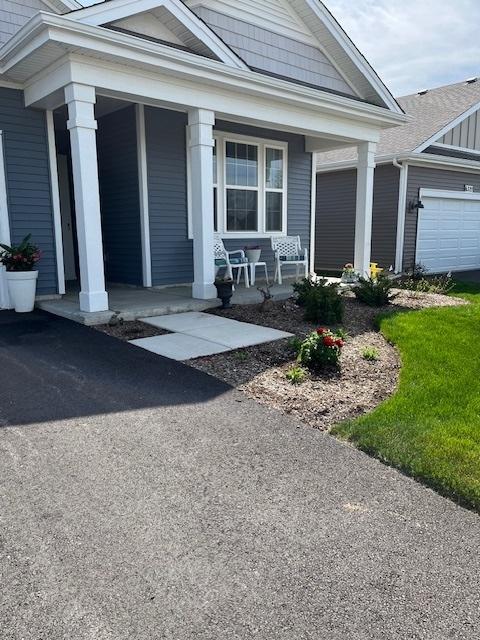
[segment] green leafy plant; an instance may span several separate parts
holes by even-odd
[[[295,282],[292,286],[293,290],[296,295],[296,301],[299,306],[305,306],[306,300],[311,291],[316,289],[324,285],[328,281],[325,279],[316,279],[309,277],[310,278],[305,278],[298,282]]]
[[[376,362],[379,358],[379,352],[377,348],[373,347],[365,347],[362,352],[362,357],[366,360],[372,362]]]
[[[297,357],[298,363],[312,370],[322,369],[326,366],[338,366],[341,353],[344,343],[343,339],[337,334],[326,328],[320,328],[308,335],[302,343]]]
[[[294,351],[295,355],[297,355],[300,349],[302,342],[302,340],[296,336],[295,336],[291,339],[289,344],[293,351]]]
[[[339,283],[330,283],[321,280],[321,284],[314,287],[306,294],[304,306],[305,310],[304,316],[307,321],[316,323],[337,324],[342,322],[344,311],[344,302],[339,292]]]
[[[0,244],[0,263],[4,265],[7,271],[18,271],[16,272],[32,271],[34,267],[41,257],[41,252],[38,247],[30,242],[31,233],[24,238],[20,244],[9,246],[5,244]]]
[[[387,305],[393,301],[397,294],[392,294],[392,288],[394,287],[394,283],[387,275],[380,274],[375,278],[360,278],[358,284],[353,288],[355,296],[358,300],[372,307],[379,307]]]
[[[293,384],[300,384],[305,381],[306,376],[306,372],[304,368],[300,366],[293,366],[288,369],[285,375],[286,379]]]
[[[417,264],[407,275],[407,277],[400,281],[401,288],[419,293],[424,293],[447,294],[454,288],[455,283],[452,277],[451,273],[436,275],[428,275],[428,270],[421,264]]]
[[[243,350],[239,350],[235,352],[234,351],[234,356],[238,361],[243,362],[247,360],[249,356],[247,352]]]

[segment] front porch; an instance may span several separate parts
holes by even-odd
[[[221,302],[217,299],[201,300],[192,298],[192,286],[174,286],[160,289],[152,288],[145,288],[123,285],[107,285],[109,304],[109,309],[105,311],[87,312],[80,309],[78,288],[72,286],[61,299],[39,301],[37,305],[40,309],[88,326],[108,323],[115,314],[126,321],[132,321],[140,318],[166,315],[176,313],[195,311],[201,311],[219,306]],[[243,286],[237,286],[232,300],[232,304],[253,304],[261,302],[262,298],[258,290],[253,286],[248,289]],[[288,281],[281,285],[275,284],[271,286],[271,292],[277,300],[286,299],[292,294],[292,282]],[[258,286],[264,286],[264,282],[258,282]]]

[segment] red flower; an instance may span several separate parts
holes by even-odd
[[[335,339],[331,336],[325,336],[323,339],[323,341],[324,345],[328,347],[332,347],[336,345]]]
[[[325,328],[318,328],[316,331],[318,335],[322,335],[328,332],[329,331]]]
[[[335,342],[336,346],[339,346],[337,347],[342,348],[344,345],[344,341],[341,339],[337,339]]]

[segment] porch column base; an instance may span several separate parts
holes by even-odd
[[[216,288],[213,284],[203,283],[193,283],[192,288],[192,297],[195,299],[205,300],[216,299],[217,297],[217,292]]]
[[[90,312],[107,311],[109,308],[108,298],[108,294],[104,291],[99,291],[97,292],[80,292],[79,296],[80,310],[86,312]]]

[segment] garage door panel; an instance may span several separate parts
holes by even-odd
[[[425,208],[419,211],[416,260],[432,272],[441,272],[474,269],[480,268],[480,200],[425,197],[423,201]]]

